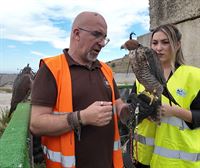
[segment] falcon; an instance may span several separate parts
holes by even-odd
[[[18,103],[27,101],[31,91],[32,86],[32,82],[34,78],[34,73],[28,63],[27,66],[23,68],[14,81],[12,90],[11,107],[10,106],[9,116],[11,116],[11,115],[16,108]]]
[[[121,49],[127,49],[129,52],[128,56],[129,58],[130,64],[135,75],[137,79],[145,88],[145,92],[149,94],[151,98],[151,103],[155,100],[159,99],[160,98],[165,86],[166,86],[166,81],[164,77],[163,69],[162,68],[158,57],[155,51],[149,48],[144,46],[137,41],[131,38],[133,33],[130,34],[130,39],[124,43],[121,47]]]
[[[161,116],[159,116],[158,110],[161,104],[161,96],[165,90],[168,94],[168,91],[166,86],[166,82],[161,64],[159,59],[155,51],[149,48],[142,45],[136,40],[132,39],[132,35],[135,33],[131,33],[129,39],[121,47],[121,49],[126,49],[130,52],[128,53],[129,61],[129,66],[130,64],[138,82],[143,85],[145,89],[142,93],[138,94],[138,95],[134,93],[130,94],[127,100],[128,105],[123,107],[120,113],[120,121],[128,127],[129,131],[129,138],[126,142],[130,145],[126,145],[127,151],[126,150],[123,158],[125,166],[128,167],[133,166],[133,161],[132,159],[134,155],[133,150],[133,146],[132,139],[134,134],[137,135],[137,131],[138,127],[137,126],[143,119],[148,117],[148,116],[159,124]],[[136,146],[136,152],[137,150],[137,144]],[[137,158],[137,151],[136,154]],[[136,141],[137,141],[136,135]]]

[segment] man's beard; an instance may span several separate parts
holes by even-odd
[[[86,57],[87,61],[90,62],[95,62],[97,59],[98,55],[95,55],[89,52]]]

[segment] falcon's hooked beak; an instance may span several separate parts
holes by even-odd
[[[126,49],[125,44],[124,44],[119,48],[122,49]]]

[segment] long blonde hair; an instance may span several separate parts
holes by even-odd
[[[173,55],[172,64],[171,62],[172,66],[173,71],[174,70],[176,66],[176,65],[180,65],[185,64],[184,57],[182,52],[181,43],[181,39],[182,35],[178,29],[177,28],[177,27],[172,24],[166,24],[162,25],[153,30],[151,37],[151,39],[150,43],[152,44],[152,39],[155,33],[159,31],[160,31],[166,34],[169,40],[169,44],[170,43]],[[180,45],[178,49],[177,51],[178,44],[179,45]]]

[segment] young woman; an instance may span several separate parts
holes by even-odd
[[[166,168],[200,168],[200,69],[192,66],[185,65],[181,47],[181,34],[175,26],[170,24],[158,26],[153,32],[151,38],[151,47],[157,54],[161,62],[164,71],[164,75],[167,81],[167,87],[176,102],[171,107],[167,97],[163,95],[162,98],[162,106],[160,107],[161,119],[161,124],[158,125],[146,119],[139,125],[138,130],[139,137],[138,148],[138,162],[137,167]],[[135,89],[136,93],[141,92],[143,88],[137,81]]]

